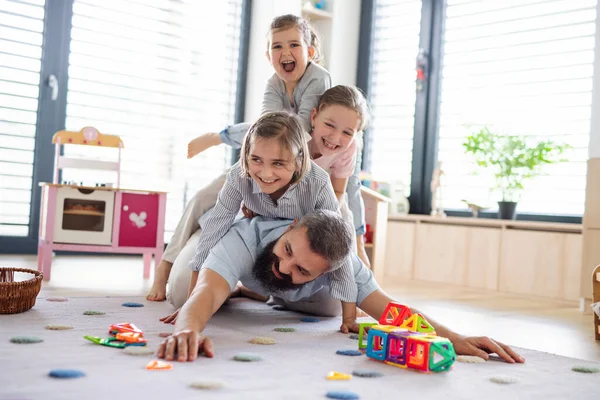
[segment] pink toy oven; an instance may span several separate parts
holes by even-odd
[[[92,252],[143,254],[144,263],[144,278],[149,278],[152,257],[157,262],[161,259],[164,246],[164,230],[166,199],[166,192],[145,191],[119,188],[120,178],[120,152],[123,144],[119,136],[103,135],[93,128],[87,127],[78,132],[62,131],[54,135],[53,142],[56,146],[54,183],[41,183],[42,191],[40,233],[38,249],[38,269],[44,273],[44,280],[50,280],[52,254],[54,250]],[[58,184],[58,170],[68,167],[72,168],[101,169],[115,170],[117,174],[117,187],[89,187],[78,185]],[[92,145],[118,148],[119,152],[119,161],[115,162],[84,160],[69,158],[60,155],[60,146],[64,144]]]

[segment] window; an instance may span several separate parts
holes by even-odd
[[[570,144],[573,148],[566,155],[570,162],[551,166],[545,169],[545,175],[528,181],[518,207],[518,213],[558,215],[583,215],[585,197],[587,149],[589,144],[594,46],[596,0],[508,0],[504,1],[486,0],[471,1],[447,0],[442,66],[438,156],[445,174],[442,180],[443,206],[448,209],[465,209],[462,199],[485,204],[496,210],[497,194],[489,194],[493,179],[487,175],[475,176],[471,173],[476,167],[469,156],[464,153],[461,144],[469,133],[487,125],[511,135],[525,135],[532,139],[547,139]]]
[[[94,126],[102,132],[121,136],[125,144],[122,157],[121,186],[126,188],[168,191],[165,239],[170,237],[182,213],[183,207],[195,192],[221,174],[230,164],[230,149],[222,146],[210,150],[192,159],[187,160],[187,142],[201,133],[219,131],[234,120],[242,6],[242,0],[212,1],[208,10],[205,2],[164,0],[138,1],[74,0],[69,60],[66,129],[78,130],[85,126]],[[64,170],[62,180],[94,184],[115,181],[109,172],[93,174],[88,172]],[[90,149],[85,146],[67,146],[65,150],[71,156],[85,157],[95,151],[94,157],[103,157],[102,149]]]
[[[29,234],[33,169],[42,49],[44,22],[44,0],[30,1],[24,3],[5,1],[0,3],[0,236],[12,236],[23,237]]]
[[[370,171],[374,179],[395,184],[400,181],[405,187],[405,193],[408,197],[410,189],[416,92],[415,79],[415,62],[419,49],[421,12],[421,0],[375,0],[374,5],[374,17],[372,29],[372,44],[371,55],[372,59],[371,76],[368,85],[368,91],[372,120],[369,127]]]

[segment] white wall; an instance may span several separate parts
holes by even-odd
[[[341,84],[346,85],[355,85],[356,81],[358,58],[358,48],[360,28],[360,22],[361,0],[338,0],[333,3],[333,11],[332,38],[329,70],[331,74],[333,85]]]
[[[600,26],[597,22],[595,38],[595,49],[596,47],[594,66],[593,93],[592,103],[590,140],[589,149],[589,158],[600,158],[600,50]],[[598,2],[596,15],[600,16],[600,2]]]
[[[250,36],[246,98],[245,120],[249,123],[259,116],[265,84],[274,71],[266,59],[266,35],[271,20],[276,16],[289,13],[301,16],[301,7],[304,0],[253,0]],[[361,0],[340,0],[330,2],[334,16],[331,29],[330,45],[331,54],[327,56],[329,69],[332,76],[333,84],[345,84],[352,85],[356,83],[356,75],[358,56],[358,46]]]

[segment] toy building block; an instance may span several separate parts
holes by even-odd
[[[116,341],[112,338],[105,339],[100,337],[85,335],[84,338],[96,344],[101,345],[117,348],[123,348],[127,346],[124,342]]]
[[[425,333],[436,334],[434,329],[432,325],[420,314],[414,314],[402,323],[401,327],[409,330],[415,332]]]
[[[452,344],[448,339],[442,338],[438,338],[430,344],[429,370],[433,372],[442,372],[448,370],[456,360],[456,354]]]
[[[367,345],[366,353],[368,357],[379,361],[383,361],[386,359],[387,351],[388,337],[389,333],[382,330],[376,327],[371,327],[368,334]]]
[[[359,335],[358,346],[359,350],[363,350],[367,348],[367,344],[362,340],[366,337],[366,328],[372,327],[373,326],[378,324],[374,322],[363,322],[359,324]]]
[[[593,304],[596,305],[600,302],[600,264],[594,270],[592,276],[593,300]],[[600,341],[600,313],[599,315],[595,309],[593,314],[594,322],[594,332],[596,341]]]
[[[116,340],[124,342],[128,345],[145,345],[148,341],[144,338],[143,338],[142,334],[133,332],[124,332],[120,333],[116,333]]]
[[[137,333],[143,336],[143,331],[133,324],[131,323],[121,323],[119,324],[115,324],[111,325],[109,329],[109,333],[116,335],[117,333],[121,333],[128,332]]]
[[[420,314],[410,314],[410,308],[394,303],[390,303],[381,317],[379,324],[371,323],[361,323],[359,330],[359,349],[365,349],[363,339],[366,327],[369,327],[366,343],[366,355],[370,358],[393,366],[412,369],[424,372],[441,372],[449,370],[457,358],[452,343],[447,338],[439,337],[426,319]],[[400,328],[393,324],[401,324]]]
[[[173,365],[170,363],[158,360],[152,360],[147,364],[145,368],[148,370],[169,370],[173,368]]]
[[[351,379],[351,375],[338,372],[334,371],[330,371],[327,376],[326,379],[329,380],[349,380]]]
[[[399,326],[408,318],[412,315],[410,308],[404,305],[394,302],[389,302],[379,321],[379,325],[390,325]]]

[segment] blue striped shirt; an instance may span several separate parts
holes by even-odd
[[[202,224],[202,230],[197,247],[197,251],[190,263],[190,268],[195,271],[199,271],[207,258],[210,251],[229,230],[233,224],[242,203],[256,214],[269,218],[298,219],[315,210],[324,209],[339,212],[339,204],[334,192],[328,173],[311,161],[311,168],[300,181],[290,186],[286,192],[275,203],[268,194],[263,193],[259,185],[249,176],[243,175],[241,166],[239,162],[234,165],[229,172],[224,186],[219,193],[216,205]],[[347,302],[355,302],[357,294],[350,257],[340,267],[332,272],[332,280],[329,286],[331,297]]]

